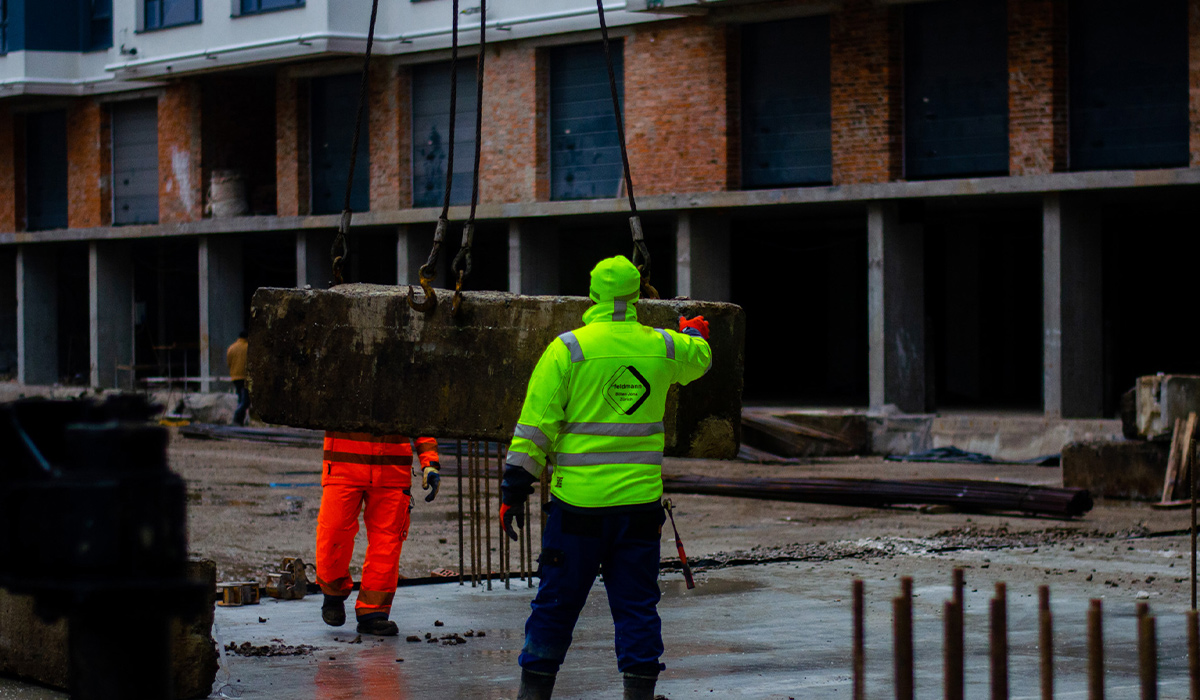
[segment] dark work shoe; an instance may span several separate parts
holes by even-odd
[[[385,618],[359,619],[357,626],[357,632],[361,634],[366,634],[380,636],[394,636],[398,634],[398,626],[393,622]]]
[[[343,596],[331,596],[326,593],[322,607],[322,620],[328,625],[337,627],[345,624],[346,620],[346,616],[344,606],[347,597]]]
[[[552,674],[540,673],[522,669],[521,682],[517,700],[547,700],[551,698],[557,675]]]
[[[642,676],[626,673],[624,676],[624,700],[654,700],[657,677]]]

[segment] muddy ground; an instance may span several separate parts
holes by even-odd
[[[1072,520],[1026,517],[1016,514],[925,512],[915,507],[880,509],[802,504],[711,496],[673,495],[678,523],[689,554],[700,569],[769,561],[835,562],[839,560],[869,561],[881,574],[920,575],[936,555],[939,569],[957,561],[968,567],[989,568],[988,551],[1006,551],[1023,555],[1003,558],[1004,576],[1011,583],[1054,582],[1064,576],[1095,587],[1096,594],[1147,590],[1154,596],[1181,602],[1188,594],[1189,512],[1153,510],[1146,504],[1101,500],[1087,516]],[[217,561],[218,581],[264,579],[285,555],[313,561],[315,528],[321,495],[319,484],[320,450],[246,442],[197,440],[173,435],[170,445],[171,464],[188,482],[190,552]],[[836,458],[781,465],[667,459],[666,473],[756,476],[849,476],[883,478],[975,478],[1061,486],[1060,469],[1028,466],[902,464],[875,458]],[[409,536],[401,560],[401,575],[422,578],[435,568],[458,569],[458,506],[453,457],[445,457],[443,491],[432,504],[417,497]],[[352,565],[352,574],[359,574],[366,543],[365,533],[360,533]],[[669,531],[664,533],[664,558],[674,554]],[[1150,561],[1158,576],[1144,574]]]

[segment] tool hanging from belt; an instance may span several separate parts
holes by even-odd
[[[670,499],[664,499],[662,505],[670,519],[674,533],[675,541],[685,580],[687,589],[694,589],[695,585],[692,571],[687,559],[683,544],[679,535],[673,516],[673,505]]]

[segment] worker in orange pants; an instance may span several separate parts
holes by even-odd
[[[398,580],[400,553],[408,533],[411,498],[412,441],[406,436],[327,432],[325,436],[322,475],[323,494],[318,519],[316,542],[316,579],[324,594],[322,618],[327,625],[342,626],[346,620],[344,604],[353,587],[349,566],[359,525],[358,518],[361,511],[366,526],[368,542],[359,593],[355,606],[358,633],[389,636],[398,634],[398,626],[388,619]],[[416,439],[416,453],[422,468],[422,487],[430,492],[425,499],[428,503],[436,497],[440,485],[439,460],[436,439],[425,437]]]

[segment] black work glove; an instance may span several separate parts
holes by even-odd
[[[537,479],[521,466],[507,464],[501,487],[501,499],[500,516],[502,529],[513,541],[518,540],[518,534],[513,527],[514,519],[519,527],[523,529],[525,524],[525,508],[526,500],[533,490],[532,484]]]
[[[437,495],[440,487],[440,464],[437,462],[431,462],[429,466],[423,468],[422,475],[422,489],[431,491],[424,500],[431,503]]]
[[[500,516],[502,529],[508,536],[511,540],[515,541],[519,539],[519,535],[512,525],[515,519],[518,528],[524,529],[525,517],[525,502],[522,501],[518,504],[514,505],[502,504],[500,508]]]

